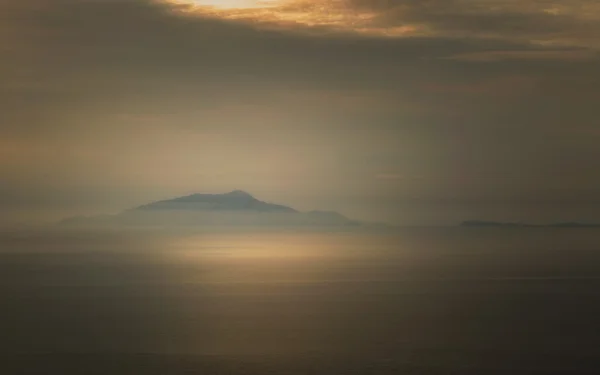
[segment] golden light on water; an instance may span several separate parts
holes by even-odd
[[[336,252],[332,249],[322,245],[323,237],[307,235],[303,237],[283,233],[281,234],[270,234],[265,236],[239,235],[228,235],[224,239],[217,236],[193,236],[178,240],[176,247],[178,255],[191,261],[198,259],[245,260],[258,259],[264,262],[274,261],[279,262],[290,260],[297,261],[331,257]],[[297,241],[289,241],[293,238]]]
[[[181,238],[173,244],[169,252],[172,261],[188,268],[198,267],[199,271],[182,274],[183,281],[187,283],[201,283],[205,285],[217,285],[244,284],[247,291],[260,290],[268,285],[274,287],[292,284],[309,284],[330,279],[329,273],[341,255],[334,242],[343,239],[339,236],[331,235],[280,233],[264,233],[259,235],[230,234],[223,236],[200,235]],[[345,258],[353,259],[352,250],[345,252]]]

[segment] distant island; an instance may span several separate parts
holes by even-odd
[[[468,227],[507,227],[511,228],[532,227],[541,227],[564,228],[600,228],[600,224],[587,223],[573,222],[564,222],[545,224],[531,224],[525,223],[503,222],[473,220],[463,221],[459,226]]]
[[[307,212],[301,212],[295,209],[284,205],[265,202],[257,199],[247,192],[239,190],[235,190],[224,194],[204,194],[200,193],[152,202],[112,215],[82,216],[72,217],[63,220],[59,223],[64,226],[145,227],[190,228],[206,226],[235,226],[304,227],[308,226],[319,227],[385,227],[385,224],[373,223],[366,223],[350,219],[337,212],[316,210]]]

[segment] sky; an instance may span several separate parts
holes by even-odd
[[[542,221],[565,220],[600,221],[600,110],[600,3],[595,0],[221,0],[0,0],[0,225],[26,221],[50,221],[74,214],[111,213],[147,202],[198,192],[225,192],[240,188],[263,200],[290,205],[301,210],[331,209],[359,219],[375,219],[401,224],[446,224],[467,219]]]

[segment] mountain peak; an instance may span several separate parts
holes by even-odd
[[[229,211],[262,212],[282,212],[295,213],[297,211],[290,207],[264,202],[257,199],[245,191],[239,190],[235,190],[222,194],[195,194],[171,199],[154,202],[133,209],[136,210],[153,210],[206,211]]]
[[[253,196],[245,191],[239,190],[238,191],[237,189],[223,195],[231,196],[248,197],[253,198]]]

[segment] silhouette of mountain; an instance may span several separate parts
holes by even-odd
[[[466,227],[511,227],[515,228],[530,227],[545,227],[568,228],[593,228],[600,227],[600,224],[587,223],[573,222],[563,222],[547,224],[532,224],[524,223],[502,222],[487,221],[475,220],[470,220],[468,221],[464,221],[459,225]]]
[[[267,212],[281,212],[296,213],[297,211],[292,208],[286,206],[268,203],[258,200],[248,193],[240,190],[236,190],[223,194],[194,194],[177,198],[150,203],[133,209],[136,210],[230,210],[228,211],[238,210]]]
[[[87,217],[74,217],[63,220],[61,224],[65,225],[118,226],[187,227],[216,225],[256,226],[383,226],[378,224],[363,223],[349,219],[337,212],[316,210],[304,213],[288,206],[260,201],[245,191],[235,190],[224,194],[194,194],[153,202],[129,209],[115,215],[102,215]]]

